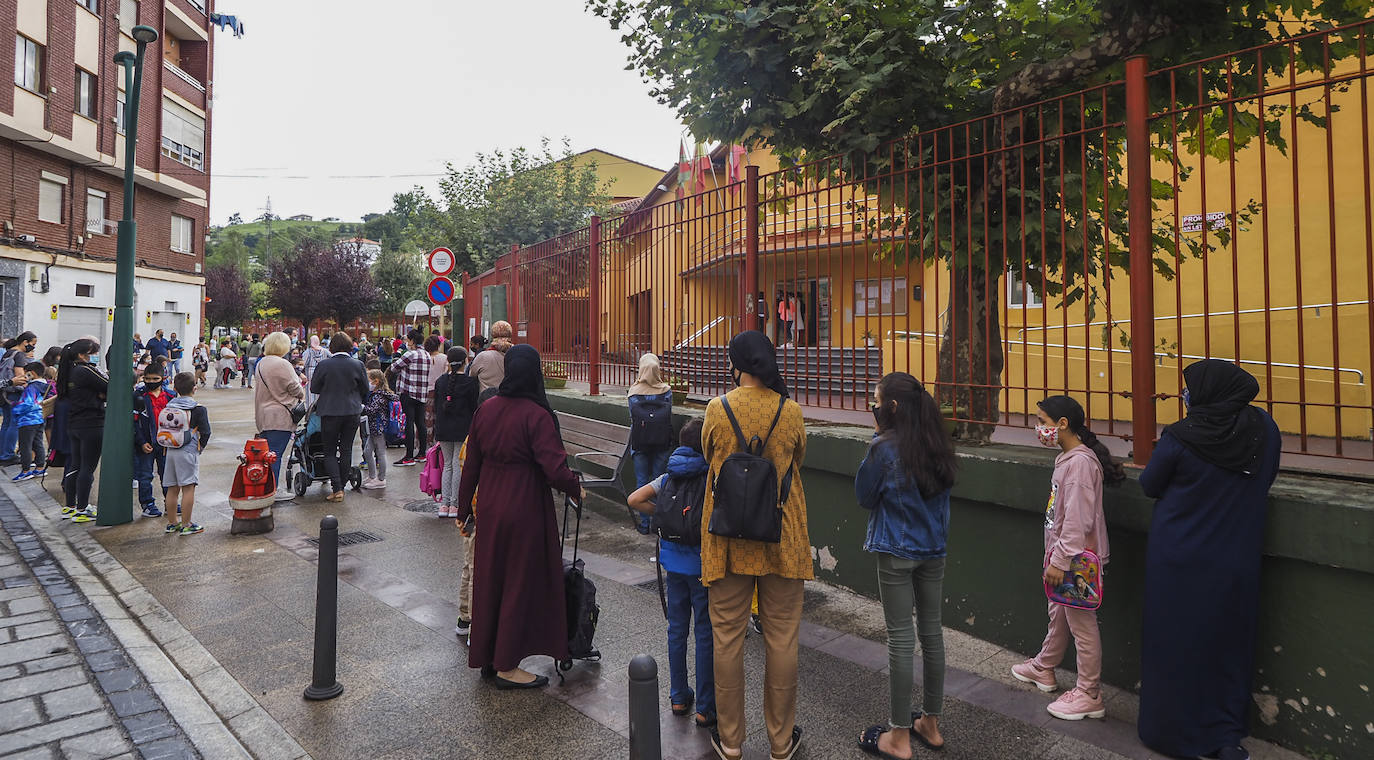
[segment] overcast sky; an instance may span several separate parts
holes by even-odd
[[[570,137],[574,151],[596,147],[665,169],[676,161],[680,127],[671,110],[652,100],[637,74],[624,70],[628,50],[604,20],[585,12],[582,0],[332,0],[328,3],[270,0],[217,0],[218,12],[237,15],[246,27],[243,39],[216,30],[213,109],[211,223],[221,224],[236,211],[248,220],[258,215],[270,194],[273,212],[283,217],[302,213],[351,221],[389,208],[391,196],[417,183],[436,188],[434,175],[441,174],[446,160],[464,166],[476,152],[538,144],[540,137]]]

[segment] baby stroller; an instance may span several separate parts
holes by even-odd
[[[285,476],[297,497],[303,497],[312,483],[330,480],[324,464],[321,421],[312,404],[309,411],[297,426],[288,458]],[[362,474],[359,467],[349,464],[343,479],[356,491],[360,491],[362,486]],[[301,468],[296,473],[292,471],[297,467]]]

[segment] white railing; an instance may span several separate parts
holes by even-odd
[[[706,325],[682,341],[675,345],[673,350],[679,350],[693,342],[724,321],[733,321],[732,317],[722,315],[717,317]]]
[[[164,68],[202,93],[206,92],[204,86],[191,75],[165,59],[163,61]]]

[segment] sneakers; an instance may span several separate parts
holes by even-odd
[[[163,512],[155,506],[147,506],[142,509],[142,515],[147,518],[155,518],[163,516]]]
[[[47,467],[40,469],[35,469],[30,472],[30,475],[35,478],[45,478],[47,473]]]
[[[97,515],[96,510],[91,506],[86,509],[73,512],[70,518],[73,523],[84,523],[94,521]]]
[[[181,529],[180,523],[167,523],[164,528],[164,534],[167,535],[179,533]]]
[[[470,620],[463,618],[458,618],[454,631],[457,636],[462,637],[468,636],[470,634],[471,622]]]
[[[373,478],[363,482],[362,487],[364,489],[372,490],[381,489],[386,487],[386,481]]]
[[[1035,666],[1032,660],[1027,660],[1021,663],[1012,666],[1011,673],[1018,681],[1033,684],[1041,691],[1048,693],[1058,689],[1058,684],[1052,669],[1041,669]]]
[[[392,466],[401,467],[415,466],[417,464],[417,460],[408,456],[394,462]]]
[[[75,507],[69,506],[64,506],[61,510],[61,519],[69,519],[78,511]]]
[[[1201,756],[1207,760],[1250,760],[1250,755],[1244,747],[1239,745],[1235,745],[1221,748],[1215,752]]]
[[[1080,688],[1076,687],[1046,707],[1047,711],[1056,718],[1073,721],[1081,720],[1085,718],[1093,718],[1100,719],[1105,718],[1105,709],[1100,694],[1095,696]]]
[[[180,528],[180,536],[188,536],[198,534],[204,531],[203,527],[195,523],[191,523]]]
[[[24,471],[19,473],[12,478],[12,482],[21,482],[33,479],[36,475],[35,471],[29,470],[31,471]]]
[[[289,489],[284,490],[280,490],[275,494],[274,501],[279,502],[290,501],[295,498],[295,493]]]
[[[440,518],[456,518],[458,515],[457,507],[440,505],[437,512],[437,516]]]

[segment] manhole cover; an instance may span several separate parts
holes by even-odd
[[[364,531],[349,531],[351,532],[339,533],[338,538],[338,546],[349,546],[382,541],[383,537]],[[319,546],[319,538],[309,538],[308,543]]]
[[[435,513],[440,503],[428,498],[426,499],[415,500],[403,505],[406,511],[421,513]]]

